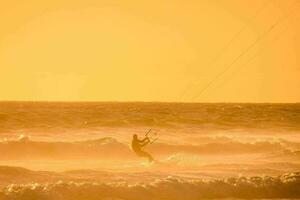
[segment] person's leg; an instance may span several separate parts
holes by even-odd
[[[152,155],[144,151],[142,151],[138,152],[138,154],[139,156],[148,158],[149,162],[151,162],[155,159],[153,159]]]

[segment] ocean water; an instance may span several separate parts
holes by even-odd
[[[300,104],[257,104],[213,103],[209,104],[183,103],[120,103],[116,102],[96,103],[26,102],[0,102],[0,199],[158,199],[241,198],[300,198]],[[155,159],[155,163],[148,163],[146,159],[139,157],[131,150],[130,145],[133,133],[142,138],[150,129],[152,138],[158,138],[154,143],[145,147],[145,151],[149,152]]]
[[[189,103],[191,104],[177,103],[75,103],[30,102],[0,102],[0,120],[1,126],[0,131],[2,135],[6,133],[13,134],[23,132],[28,132],[28,134],[46,133],[57,134],[80,132],[84,134],[101,130],[104,128],[135,128],[148,127],[155,128],[194,129],[198,129],[204,133],[209,131],[246,129],[244,130],[262,130],[265,132],[269,130],[280,131],[294,131],[298,132],[300,129],[299,123],[300,119],[300,104],[213,104]]]

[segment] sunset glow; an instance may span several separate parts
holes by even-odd
[[[172,101],[255,102],[300,102],[300,74],[297,56],[300,52],[299,2],[292,0],[285,1],[271,0],[239,1],[235,0],[191,1],[101,1],[71,0],[19,1],[2,1],[0,9],[0,61],[1,71],[0,100],[86,101]],[[280,22],[221,76],[214,78],[221,72],[270,28],[280,18]],[[213,84],[201,95],[197,94],[213,80]]]
[[[205,200],[282,199],[291,200],[300,199],[300,0],[106,0],[9,0],[0,2],[0,200]]]

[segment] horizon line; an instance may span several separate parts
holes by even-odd
[[[56,100],[0,100],[1,103],[6,103],[4,102],[11,103],[16,103],[20,102],[29,103],[160,103],[179,104],[300,104],[300,102],[236,102],[230,101],[226,102],[222,101],[208,102],[198,102],[178,101],[115,101],[112,100],[108,101],[93,101],[95,100],[89,101],[74,101]]]

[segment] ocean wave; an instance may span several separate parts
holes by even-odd
[[[222,179],[213,179],[209,180],[205,179],[189,180],[170,176],[166,178],[161,178],[149,183],[142,183],[130,184],[124,181],[122,182],[100,183],[96,182],[69,182],[59,181],[55,183],[43,184],[34,183],[28,184],[12,184],[5,187],[0,191],[0,200],[23,200],[27,199],[34,200],[80,200],[119,199],[138,200],[142,199],[147,200],[159,199],[170,200],[180,200],[184,199],[189,200],[227,198],[300,198],[300,172],[295,173],[290,173],[275,177],[266,176],[262,177],[257,176],[253,177],[233,177]]]
[[[272,142],[266,141],[247,143],[243,142],[232,141],[228,142],[222,142],[218,143],[218,142],[211,143],[199,145],[183,145],[161,144],[154,144],[148,148],[153,152],[163,154],[185,153],[192,154],[204,155],[211,154],[217,154],[221,155],[232,154],[238,155],[239,154],[245,154],[264,153],[268,152],[281,151],[285,150],[285,146],[284,146],[279,142]]]
[[[33,141],[28,138],[30,137],[22,136],[17,140],[7,140],[0,142],[0,152],[6,152],[1,156],[0,160],[9,160],[16,159],[20,160],[35,159],[127,159],[125,158],[131,159],[136,157],[131,149],[129,144],[122,143],[115,139],[110,137],[107,137],[98,139],[74,142],[53,142]],[[279,141],[275,142],[271,141],[260,141],[248,143],[231,140],[224,143],[222,138],[219,143],[215,139],[214,142],[196,145],[186,144],[170,144],[159,142],[153,144],[145,149],[156,156],[168,156],[181,153],[182,154],[205,155],[229,155],[252,154],[288,151],[287,146]]]
[[[18,160],[35,159],[89,159],[94,158],[96,159],[107,158],[109,154],[110,159],[117,158],[128,157],[133,156],[131,151],[128,145],[123,144],[114,139],[109,137],[92,140],[83,141],[77,142],[54,142],[32,141],[25,137],[23,137],[19,140],[13,140],[0,142],[0,151],[5,152],[0,159],[3,160],[20,159]]]

